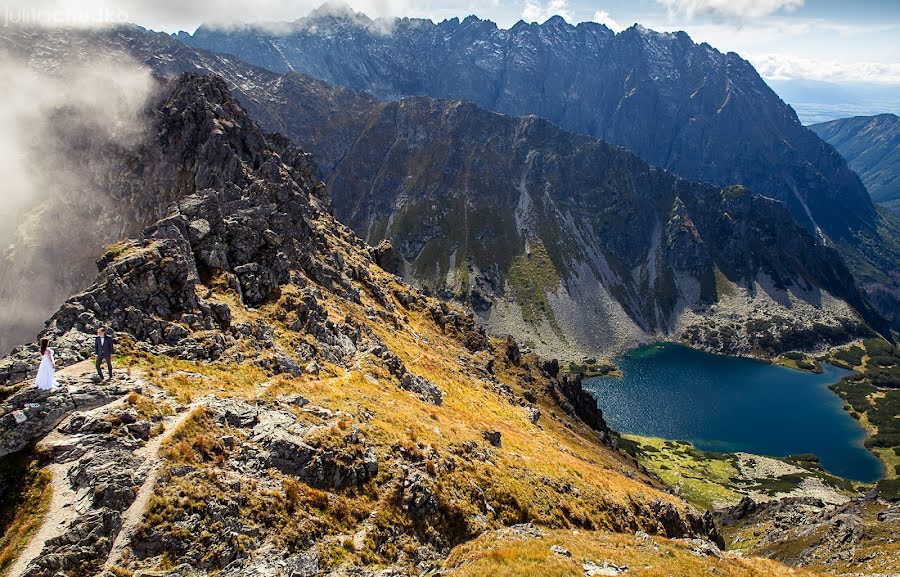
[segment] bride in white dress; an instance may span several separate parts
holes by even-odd
[[[42,338],[40,341],[40,348],[42,357],[37,376],[36,383],[38,389],[43,390],[50,390],[59,386],[54,377],[55,367],[55,363],[53,350],[49,346],[49,338]]]

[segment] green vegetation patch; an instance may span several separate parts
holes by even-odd
[[[742,471],[736,455],[698,450],[691,443],[630,435],[623,435],[621,442],[622,448],[637,458],[640,464],[656,475],[667,485],[688,501],[696,506],[709,509],[738,502],[743,496],[753,493],[760,493],[771,496],[788,493],[800,487],[805,479],[818,478],[826,485],[846,494],[857,493],[852,482],[829,474],[822,469],[816,456],[811,454],[793,455],[780,460],[802,470],[775,477],[750,477]]]
[[[865,354],[865,350],[857,345],[854,345],[845,349],[841,349],[837,351],[832,355],[833,359],[836,359],[840,361],[844,364],[850,367],[857,367],[862,365]]]
[[[684,498],[696,506],[709,509],[719,505],[738,503],[743,494],[731,488],[739,475],[736,459],[733,455],[702,451],[695,448],[690,443],[624,434],[622,447],[635,455],[640,464],[656,475],[667,485],[675,490]]]
[[[900,448],[900,374],[900,354],[892,344],[880,338],[866,339],[862,347],[853,346],[833,352],[827,360],[834,363],[851,366],[859,372],[843,379],[830,387],[846,402],[844,407],[854,417],[866,425],[870,434],[865,443],[866,447],[873,451],[885,465],[885,478],[877,487],[887,495],[896,495],[896,486],[892,481],[898,478],[900,463],[897,452]]]
[[[579,362],[573,362],[568,365],[568,372],[579,373],[585,378],[589,378],[608,375],[621,376],[621,373],[614,364],[595,360],[597,359],[587,358]]]
[[[555,292],[561,284],[561,279],[542,242],[538,239],[533,239],[530,243],[530,253],[516,257],[513,261],[509,271],[509,282],[517,303],[521,309],[524,320],[529,323],[538,324],[545,318],[556,328],[556,322],[547,295],[551,292]]]
[[[775,363],[790,368],[817,373],[821,373],[822,369],[818,363],[813,359],[799,352],[791,351],[783,354],[775,360]]]

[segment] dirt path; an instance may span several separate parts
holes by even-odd
[[[134,453],[138,456],[143,456],[145,460],[141,466],[146,475],[144,481],[139,490],[135,500],[123,514],[122,519],[122,526],[116,537],[107,560],[107,566],[120,564],[124,553],[130,545],[134,533],[142,519],[163,465],[159,452],[162,443],[172,435],[185,420],[201,406],[203,402],[194,402],[182,412],[165,420],[165,432],[149,441],[144,447]]]
[[[52,475],[52,493],[50,506],[41,526],[32,537],[28,544],[21,552],[9,570],[8,577],[21,577],[31,562],[40,555],[46,541],[61,534],[75,517],[77,508],[76,495],[68,483],[67,474],[73,463],[67,463],[62,465],[54,464],[47,467]]]
[[[61,535],[78,514],[89,507],[89,503],[80,504],[78,497],[68,481],[68,473],[77,461],[63,463],[53,463],[47,466],[52,476],[51,487],[51,502],[43,522],[9,570],[8,577],[22,577],[30,563],[40,555],[47,540]],[[79,435],[71,436],[60,432],[58,427],[38,443],[38,448],[52,452],[68,445],[77,444]],[[125,403],[121,398],[106,404],[81,413],[89,415],[104,410],[113,405]],[[90,496],[83,494],[82,500]]]
[[[46,515],[41,525],[12,565],[7,577],[22,577],[30,565],[42,552],[47,541],[62,534],[78,516],[90,508],[90,494],[80,496],[72,488],[68,479],[69,472],[77,462],[77,458],[65,463],[52,463],[46,467],[52,475],[51,488],[51,501]],[[158,478],[162,463],[159,454],[160,446],[196,408],[202,404],[198,402],[191,405],[181,412],[164,420],[166,432],[150,440],[142,447],[135,451],[135,456],[144,458],[140,469],[147,474],[134,502],[123,514],[123,525],[113,545],[109,558],[111,564],[119,561],[143,515],[147,503]],[[81,436],[64,434],[58,426],[38,443],[39,448],[53,454],[64,452],[79,442]],[[64,368],[56,374],[73,380],[89,379],[93,372],[93,364],[85,362]],[[89,416],[125,403],[124,396],[87,410],[76,411]],[[68,415],[60,421],[67,422]]]

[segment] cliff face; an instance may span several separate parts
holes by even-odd
[[[20,39],[15,45],[34,60],[34,48],[48,42],[77,55],[86,45],[120,51],[166,75],[198,68],[224,74],[244,108],[268,130],[281,130],[315,154],[339,219],[373,245],[385,239],[393,243],[392,264],[383,263],[408,280],[471,306],[494,332],[515,334],[547,355],[594,356],[663,335],[685,338],[699,346],[725,352],[771,354],[760,342],[784,341],[784,348],[814,348],[867,333],[859,318],[881,330],[880,322],[853,283],[840,258],[791,221],[782,204],[754,196],[740,186],[723,190],[682,180],[600,140],[567,132],[535,117],[517,118],[489,112],[469,103],[421,98],[385,103],[296,74],[276,75],[225,56],[195,51],[163,35],[128,27],[114,33],[37,35]],[[171,190],[171,183],[159,183],[159,190]],[[770,322],[773,315],[786,322]]]
[[[793,222],[783,205],[737,187],[722,189],[685,181],[646,164],[632,154],[592,138],[567,133],[536,117],[514,118],[488,112],[467,103],[408,99],[378,107],[368,118],[364,129],[328,178],[338,216],[373,245],[386,238],[392,243],[399,272],[440,294],[467,302],[495,329],[513,331],[544,351],[592,352],[631,343],[654,334],[695,334],[696,316],[714,318],[716,302],[725,308],[734,291],[748,291],[762,313],[765,302],[781,308],[794,301],[799,325],[782,327],[785,346],[801,344],[788,335],[823,320],[845,336],[859,329],[846,309],[835,308],[832,296],[854,304],[860,312],[869,310],[838,257]],[[727,326],[733,336],[711,347],[730,352],[760,352],[751,324],[762,319],[743,309],[740,320]],[[814,337],[803,345],[815,348],[825,342]]]
[[[784,201],[796,221],[838,248],[860,283],[876,294],[881,313],[898,319],[897,280],[892,274],[900,264],[896,219],[876,211],[860,180],[838,153],[799,122],[794,112],[764,82],[749,63],[733,53],[723,54],[706,44],[694,44],[685,33],[657,33],[636,25],[616,35],[602,25],[584,22],[574,27],[557,16],[542,24],[519,23],[507,30],[473,16],[434,24],[426,19],[371,20],[362,15],[327,7],[274,32],[249,26],[227,29],[201,27],[192,35],[181,33],[177,37],[190,45],[233,55],[279,73],[299,72],[387,100],[419,95],[467,100],[485,108],[513,115],[537,114],[572,132],[588,134],[628,148],[647,161],[686,178],[724,186],[740,183],[758,194]]]

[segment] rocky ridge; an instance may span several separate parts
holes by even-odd
[[[872,575],[892,574],[900,561],[900,555],[892,542],[900,518],[897,504],[884,503],[874,494],[856,498],[839,505],[828,505],[815,498],[786,498],[759,503],[747,497],[733,507],[716,513],[732,546],[749,553],[762,554],[791,564],[839,574]]]
[[[874,202],[882,204],[894,211],[900,210],[900,119],[894,114],[881,114],[868,117],[855,117],[814,124],[809,127],[824,140],[836,148],[847,160],[850,167],[860,175]]]

